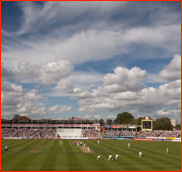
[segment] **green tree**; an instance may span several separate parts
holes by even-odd
[[[107,119],[106,124],[108,125],[112,125],[113,123],[112,119]]]
[[[133,115],[127,112],[125,112],[117,114],[117,116],[115,120],[114,119],[115,124],[133,124],[134,123],[134,119]]]
[[[172,130],[173,128],[173,127],[169,118],[165,117],[157,119],[156,118],[155,124],[156,124],[155,128],[158,130]]]
[[[104,120],[102,119],[101,118],[100,123],[101,126],[105,124]]]
[[[141,122],[143,117],[139,117],[136,121],[136,123],[134,124],[141,125]],[[141,127],[138,127],[137,125],[137,130],[138,132],[141,131]]]
[[[137,120],[137,125],[141,125],[141,122],[143,117],[139,117]]]
[[[156,121],[153,121],[153,130],[157,130],[157,128]]]
[[[181,128],[181,124],[177,124],[175,127],[177,128]]]

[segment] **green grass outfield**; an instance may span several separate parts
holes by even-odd
[[[100,140],[100,144],[98,145],[96,140],[83,140],[86,146],[90,145],[90,149],[96,153],[83,153],[72,140],[62,140],[62,145],[60,145],[60,140],[1,140],[1,170],[4,171],[181,171],[181,142],[165,142],[139,141],[111,140]],[[115,157],[115,153],[119,154],[120,160],[108,161],[108,155],[111,154]],[[101,155],[103,159],[96,161],[97,155]],[[138,153],[140,150],[143,154],[143,157],[139,158]],[[6,143],[8,146],[8,152],[5,151],[5,147]],[[169,147],[169,153],[166,153],[166,148]],[[128,148],[128,143],[129,141],[132,147]]]

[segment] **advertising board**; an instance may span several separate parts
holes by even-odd
[[[22,139],[22,137],[4,137],[4,139]]]
[[[165,139],[176,139],[173,137],[165,137]]]
[[[133,138],[126,137],[125,140],[133,140]]]
[[[133,138],[133,140],[142,140],[149,141],[153,141],[153,139],[141,138]]]
[[[89,138],[77,137],[61,137],[61,139],[87,139]]]
[[[121,128],[121,126],[112,126],[112,128]]]
[[[154,139],[154,141],[164,141],[164,139]]]
[[[118,140],[125,140],[125,138],[115,138]]]

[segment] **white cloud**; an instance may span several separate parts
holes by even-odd
[[[40,116],[44,116],[46,113],[45,103],[44,105],[43,103],[36,101],[38,102],[33,102],[30,101],[26,102],[21,102],[21,103],[17,105],[18,109],[17,112],[21,114],[30,114],[27,116],[38,116],[36,115]]]
[[[97,12],[98,17],[99,16],[104,16],[109,12],[115,8],[119,6],[121,7],[128,2],[70,2],[59,2],[47,1],[46,3],[45,1],[43,6],[38,5],[38,6],[32,2],[18,2],[21,9],[23,13],[23,24],[21,29],[17,32],[14,34],[25,34],[23,33],[34,31],[47,26],[53,23],[65,22],[65,19],[70,20],[76,19],[81,15],[91,10]]]
[[[67,107],[66,105],[60,106],[62,105],[55,105],[57,106],[53,106],[49,108],[48,107],[48,112],[52,113],[53,114],[58,114],[64,112],[70,111],[72,107],[70,106]]]
[[[38,90],[37,89],[33,89],[25,95],[25,99],[32,100],[38,100],[43,98],[43,96],[41,95],[36,95],[37,92],[38,94]]]
[[[181,55],[176,54],[169,65],[164,68],[165,69],[161,71],[159,75],[159,76],[167,81],[171,81],[176,80],[181,78]]]
[[[115,57],[115,56],[129,53],[133,53],[133,44],[138,44],[138,46],[142,46],[151,47],[149,51],[157,46],[158,48],[165,49],[165,53],[161,57],[168,57],[176,52],[178,52],[180,48],[176,45],[180,44],[180,35],[181,29],[180,25],[170,26],[159,26],[151,28],[139,28],[124,30],[117,30],[117,31],[110,29],[98,30],[92,29],[80,32],[73,35],[69,35],[69,37],[64,39],[58,35],[48,35],[39,38],[35,38],[27,40],[21,40],[13,42],[5,46],[12,48],[11,52],[7,47],[1,54],[2,60],[7,66],[13,66],[13,69],[16,69],[16,65],[26,57],[32,65],[44,65],[51,61],[65,60],[69,60],[73,64],[81,64],[85,62],[94,61],[98,61],[110,59]],[[145,58],[155,58],[156,54],[154,56],[150,51]],[[138,58],[144,57],[135,53],[132,55]],[[133,37],[134,33],[136,36],[138,32],[141,37]],[[159,35],[162,35],[159,40]],[[62,32],[61,29],[58,33]],[[21,42],[17,45],[17,42]]]
[[[75,87],[79,87],[85,89],[91,89],[89,88],[94,87],[96,86],[100,83],[102,82],[103,74],[96,72],[92,71],[94,72],[80,71],[73,71],[71,75],[67,77],[69,78],[68,79],[72,82]]]
[[[10,71],[4,67],[3,62],[1,64],[1,81],[4,81],[8,78],[13,78],[14,76],[13,72],[11,71]]]
[[[1,115],[4,116],[13,116],[11,115],[18,113],[16,114],[25,115],[31,117],[36,117],[43,116],[47,113],[46,112],[45,104],[42,103],[37,100],[41,99],[43,100],[46,98],[41,95],[37,95],[38,91],[39,90],[34,89],[30,91],[29,90],[24,88],[20,85],[16,85],[8,82],[4,82],[4,86],[8,88],[10,90],[4,90],[3,88],[1,95]],[[30,101],[33,100],[35,101]]]
[[[138,110],[136,109],[132,110],[128,113],[132,113],[130,114],[134,115],[138,113]],[[141,117],[142,116],[138,116],[137,114],[137,118]]]
[[[118,116],[114,115],[107,115],[109,116],[105,116],[104,119],[113,119],[113,120]]]
[[[164,117],[173,116],[180,116],[181,114],[181,110],[176,110],[178,109],[172,110],[165,110],[164,108],[162,109],[157,111],[157,116],[166,116]]]
[[[79,88],[75,88],[74,87],[73,92],[71,96],[72,99],[82,99],[89,98],[91,95],[91,93],[87,90]]]
[[[118,92],[130,90],[131,91],[135,91],[140,90],[146,87],[145,86],[143,83],[137,83],[141,80],[146,78],[147,76],[146,71],[139,68],[135,67],[129,70],[125,68],[121,67],[117,67],[114,71],[114,74],[109,73],[105,75],[103,79],[104,84],[105,88],[104,86],[105,91],[114,92]]]
[[[58,81],[62,78],[66,77],[70,75],[73,69],[73,67],[70,63],[69,61],[61,60],[57,62],[58,63],[54,62],[48,63],[47,65],[39,66],[31,66],[28,61],[23,61],[19,62],[18,66],[19,72],[16,72],[16,80],[20,81],[24,79],[34,79],[32,80],[36,83],[41,83],[45,85],[49,85]]]
[[[114,74],[105,74],[103,81],[104,81],[103,85],[97,87],[97,89],[93,89],[90,91],[78,88],[73,91],[71,98],[78,99],[78,105],[80,106],[79,111],[86,111],[90,113],[94,113],[98,110],[109,111],[109,112],[114,111],[129,111],[134,112],[133,110],[138,113],[151,113],[156,111],[164,107],[170,107],[173,111],[175,108],[180,106],[181,94],[181,80],[177,80],[163,84],[162,84],[157,88],[149,87],[147,88],[146,86],[140,89],[136,89],[138,81],[142,82],[142,81],[147,79],[147,75],[146,71],[140,70],[142,69],[136,68],[133,72],[133,68],[129,70],[125,68],[117,67]],[[129,83],[133,84],[133,88],[136,88],[131,90],[131,86],[129,86]]]
[[[57,87],[56,85],[52,90],[55,92],[67,90],[71,90],[69,89],[73,88],[73,86],[71,82],[67,79],[63,80],[61,80],[57,83]]]
[[[85,119],[92,119],[94,117],[92,115],[88,114],[82,117]]]
[[[99,120],[103,117],[100,115],[95,115],[94,117],[95,119],[99,119]]]

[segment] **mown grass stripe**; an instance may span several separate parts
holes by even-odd
[[[37,153],[31,153],[31,156],[29,158],[31,159],[27,160],[30,162],[26,165],[26,169],[25,167],[24,171],[28,171],[33,168],[33,170],[37,169],[37,166],[41,164],[39,164],[40,162],[40,160],[39,159],[44,156],[43,151],[41,148],[41,152]],[[42,146],[45,150],[45,146],[47,145],[47,140],[39,140],[39,142],[35,144],[34,143],[34,147],[37,147]],[[27,156],[26,161],[28,158]]]
[[[77,157],[72,149],[72,146],[75,146],[76,148],[76,145],[74,145],[70,142],[72,142],[72,140],[65,140],[64,143],[65,143],[66,153],[68,154],[66,154],[69,170],[70,171],[84,171],[84,168],[83,170],[82,166]]]
[[[66,155],[67,154],[63,153],[62,148],[63,150],[64,140],[62,140],[62,145],[60,145],[60,140],[58,140],[58,145],[57,143],[59,152],[57,154],[55,165],[55,171],[69,171],[69,169]]]
[[[29,151],[28,150],[31,146],[32,145],[36,142],[38,143],[40,141],[35,140],[34,142],[28,141],[23,141],[23,145],[21,142],[19,144],[15,144],[19,147],[18,148],[22,145],[23,149],[19,150],[21,151],[16,152],[15,150],[16,146],[15,145],[11,145],[13,146],[9,148],[11,149],[8,149],[8,152],[2,152],[1,156],[2,158],[2,171],[5,165],[6,167],[7,165],[8,169],[12,167],[14,164],[14,163],[16,164],[19,160],[19,159],[23,158],[24,159],[26,155],[25,156],[25,151]],[[14,151],[12,151],[13,149]],[[11,165],[12,163],[13,165]]]
[[[38,171],[42,170],[49,171],[47,170],[56,171],[100,171],[150,171],[180,171],[181,167],[181,143],[167,142],[155,142],[116,140],[100,140],[100,144],[98,145],[96,140],[83,140],[86,146],[90,145],[90,147],[95,153],[91,154],[83,153],[76,145],[72,140],[62,140],[63,144],[60,147],[60,140],[17,140],[10,143],[8,139],[8,141],[11,146],[11,151],[7,153],[3,150],[1,151],[2,165],[2,170],[5,171],[6,170],[11,171],[15,170],[22,171]],[[112,154],[114,157],[117,152],[121,159],[114,161],[108,161],[108,155]],[[31,150],[36,150],[40,148],[40,146],[44,146],[41,148],[39,153],[30,153]],[[143,154],[142,158],[138,157],[138,150],[142,150]],[[103,157],[103,160],[96,160],[98,153]],[[1,147],[7,144],[7,140],[2,140],[2,144]],[[128,141],[131,143],[131,147],[129,149],[127,146]],[[167,154],[166,151],[167,146],[171,152]],[[18,149],[22,147],[24,149]],[[9,161],[6,164],[6,160]],[[41,167],[44,165],[45,168]],[[52,166],[51,168],[48,166]]]

